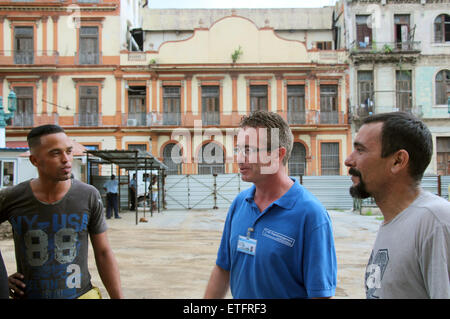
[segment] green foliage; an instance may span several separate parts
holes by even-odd
[[[238,49],[235,50],[231,55],[231,56],[233,63],[237,63],[236,62],[243,53],[241,46],[239,46]]]

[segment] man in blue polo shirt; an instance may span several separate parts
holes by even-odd
[[[237,159],[243,180],[254,183],[252,187],[240,193],[232,203],[227,216],[215,266],[206,289],[205,298],[224,298],[230,286],[233,298],[325,298],[334,296],[336,286],[337,266],[331,221],[327,212],[320,202],[294,179],[290,178],[286,173],[286,165],[292,149],[293,141],[292,133],[287,123],[277,114],[264,111],[257,111],[242,119],[237,140]]]

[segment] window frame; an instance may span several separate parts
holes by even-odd
[[[181,95],[182,87],[178,85],[165,85],[162,87],[163,117],[163,125],[181,125],[181,105],[182,99],[181,101],[182,93]],[[169,89],[173,89],[177,88],[178,92],[173,91],[172,93]],[[172,110],[175,109],[175,112]]]
[[[319,94],[320,96],[320,124],[339,124],[339,84],[320,84],[319,88],[320,90]],[[333,92],[327,90],[332,88],[336,90]]]
[[[251,112],[258,110],[263,110],[268,111],[269,109],[269,86],[266,84],[250,84],[249,87],[250,113]],[[258,92],[258,88],[262,88],[263,87],[265,88],[265,92],[259,91],[261,92]]]
[[[84,65],[93,65],[100,64],[100,40],[101,30],[100,26],[96,25],[82,25],[79,29],[79,34],[78,36],[79,44],[78,63]],[[85,50],[83,47],[86,40],[95,40],[94,47],[95,45],[95,50],[93,53],[87,52],[81,52]],[[92,28],[97,30],[97,34],[83,34],[82,29]]]
[[[83,84],[78,86],[78,96],[79,94],[78,100],[79,104],[78,105],[78,124],[81,126],[99,126],[100,114],[100,96],[101,90],[97,85]],[[83,106],[83,100],[89,101],[93,101],[95,105],[94,106],[97,112],[88,112],[88,105]],[[83,89],[95,88],[97,93],[95,96],[88,93],[84,94]]]
[[[413,77],[412,74],[412,70],[396,70],[395,86],[396,102],[396,110],[406,112],[411,112],[413,108],[413,94],[412,81]],[[408,95],[409,102],[406,110],[401,100]],[[400,86],[408,82],[409,87],[407,90],[403,90]],[[400,78],[402,74],[404,75],[408,75],[409,79],[408,80]]]
[[[207,125],[220,125],[220,85],[201,85],[201,93],[202,115],[202,124],[206,126]]]
[[[28,127],[33,127],[34,123],[34,118],[35,86],[22,86],[18,85],[13,87],[17,97],[16,110],[13,120],[13,126]],[[25,112],[22,112],[22,107],[24,108]],[[28,90],[32,93],[27,92]]]
[[[360,49],[369,49],[372,47],[373,35],[373,29],[368,25],[369,21],[370,18],[371,20],[371,15],[369,14],[356,14],[355,17],[355,37],[356,47]],[[369,32],[370,31],[368,42],[364,41],[367,35],[365,34]],[[363,24],[362,21],[357,21],[362,19],[362,17],[365,17],[365,21]],[[363,39],[359,39],[362,35]],[[366,27],[361,27],[364,26]]]
[[[6,187],[10,187],[16,185],[18,176],[17,175],[17,170],[18,166],[17,161],[13,159],[3,158],[1,159],[0,160],[0,189]],[[12,179],[9,179],[10,183],[7,185],[5,185],[5,178],[4,180],[5,174],[5,163],[12,163],[12,174]],[[11,174],[7,174],[10,175],[11,175]]]
[[[306,124],[306,88],[304,84],[286,84],[287,106],[287,111],[288,115],[287,118],[289,124]],[[299,90],[295,90],[294,88],[299,88]]]
[[[450,69],[442,69],[437,72],[434,79],[435,92],[434,96],[435,100],[435,105],[438,105],[447,106],[448,97],[450,96]],[[439,96],[438,98],[438,94],[442,95],[444,99],[441,101]],[[437,79],[440,74],[442,74],[442,80]],[[438,81],[443,83],[438,85]],[[447,82],[447,85],[444,84],[444,82]],[[448,75],[448,81],[446,78]],[[441,93],[440,90],[444,90]],[[444,102],[442,103],[439,102]]]
[[[433,22],[433,42],[435,43],[450,44],[450,15],[445,13],[444,13],[437,15]],[[446,30],[446,25],[448,25],[449,30],[447,34]],[[437,21],[440,17],[441,21],[437,23]],[[439,32],[437,29],[438,25],[440,28]],[[437,33],[440,32],[440,34]],[[448,19],[447,21],[445,20]],[[448,39],[447,37],[448,34]]]
[[[288,161],[288,164],[289,176],[301,176],[299,175],[305,176],[307,172],[307,162],[306,160],[307,152],[306,148],[304,144],[299,142],[294,142],[291,154],[291,156]],[[296,154],[295,151],[300,150],[300,154]],[[300,160],[296,162],[297,158],[297,155]],[[303,166],[302,170],[298,168],[302,166],[303,164]],[[299,174],[296,174],[298,170]],[[297,149],[296,148],[298,145]]]
[[[327,175],[328,176],[332,176],[341,175],[341,171],[340,158],[341,157],[340,150],[341,150],[340,141],[321,141],[320,144],[320,175],[323,176]],[[324,165],[324,160],[326,160],[324,157],[324,148],[323,150],[324,145],[332,145],[330,144],[337,145],[337,154],[332,154],[331,156],[338,158],[336,159],[334,164],[336,164],[335,167],[329,167],[326,165]],[[325,169],[326,170],[335,170],[335,174],[324,174]]]

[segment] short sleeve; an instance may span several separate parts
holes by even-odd
[[[235,206],[236,198],[230,207],[226,218],[222,235],[221,242],[219,247],[216,261],[216,265],[227,271],[230,271],[231,267],[230,243],[231,227],[231,221]]]
[[[305,287],[310,298],[315,297],[329,297],[334,296],[337,282],[337,261],[331,223],[327,213],[325,213],[329,219],[313,229],[305,238],[304,269]]]
[[[422,270],[426,288],[430,298],[435,299],[450,299],[450,227],[447,225],[438,225],[434,230],[424,241],[419,258],[420,265]]]
[[[89,223],[88,230],[89,228],[89,233],[94,234],[99,234],[104,232],[107,230],[107,226],[105,218],[103,212],[103,205],[102,200],[100,194],[98,190],[94,189],[91,196],[91,203],[90,207],[91,207]]]

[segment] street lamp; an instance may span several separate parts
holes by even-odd
[[[0,148],[5,148],[6,144],[5,131],[5,129],[7,125],[6,121],[13,118],[14,117],[14,113],[16,110],[17,97],[13,90],[11,90],[8,96],[8,107],[9,113],[5,113],[4,111],[3,102],[3,97],[0,96]]]

